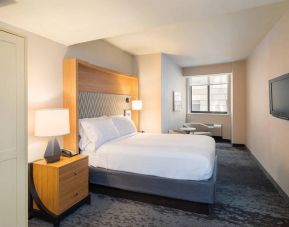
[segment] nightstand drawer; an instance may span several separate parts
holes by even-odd
[[[60,198],[61,198],[70,192],[74,190],[79,190],[79,188],[83,187],[88,188],[88,169],[87,167],[84,169],[79,169],[79,172],[78,170],[77,175],[72,174],[68,174],[69,177],[65,178],[62,178],[59,183],[59,194]]]
[[[60,182],[65,179],[70,178],[79,174],[85,169],[88,171],[88,159],[84,159],[79,161],[71,163],[68,165],[64,166],[59,169],[59,178]]]
[[[65,184],[67,182],[77,180],[79,178],[85,178],[85,176],[88,180],[88,167],[87,165],[85,166],[77,166],[74,170],[73,168],[68,170],[67,168],[65,171],[60,170],[59,173],[59,180],[60,184],[64,183]]]
[[[86,180],[87,184],[88,182],[88,169],[87,167],[84,167],[80,168],[71,172],[68,172],[59,176],[59,184],[61,188],[62,186],[62,185],[77,184],[82,180]]]
[[[72,184],[66,186],[62,188],[60,186],[60,193],[59,208],[60,212],[63,212],[84,198],[88,195],[88,184],[86,180],[82,180],[78,185]]]
[[[64,178],[65,177],[61,177],[59,183],[59,195],[62,196],[67,192],[72,190],[76,188],[77,187],[83,186],[84,187],[88,187],[88,168],[86,167],[87,168],[78,169],[78,171],[71,174],[67,174],[68,177]]]

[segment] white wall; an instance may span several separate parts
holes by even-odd
[[[135,74],[135,69],[133,56],[123,51],[104,41],[89,42],[68,47],[50,40],[4,23],[0,22],[0,28],[20,35],[26,37],[26,65],[28,89],[27,95],[28,103],[28,160],[31,161],[42,158],[49,138],[34,137],[34,114],[35,110],[43,108],[58,108],[63,106],[63,59],[66,57],[76,57],[97,65],[130,74]],[[62,138],[60,137],[60,143],[62,143]]]
[[[65,58],[77,58],[88,62],[92,64],[113,70],[128,74],[135,74],[136,72],[135,67],[134,56],[114,46],[106,41],[102,40],[95,40],[97,41],[92,41],[69,46]]]
[[[247,62],[247,96],[246,100],[247,104],[247,124],[246,144],[263,166],[274,179],[287,194],[289,197],[289,121],[282,120],[274,117],[269,114],[269,91],[268,80],[289,72],[289,10],[268,34],[251,55]]]
[[[43,158],[43,154],[47,143],[47,138],[34,137],[34,111],[41,108],[51,108],[62,107],[62,62],[67,48],[63,45],[31,33],[8,25],[0,22],[0,28],[6,30],[10,31],[25,37],[26,39],[26,66],[28,89],[27,95],[28,97],[28,160],[32,161],[36,159]]]
[[[161,54],[151,54],[147,55],[136,56],[136,60],[138,71],[137,73],[139,77],[140,94],[140,98],[143,103],[143,108],[140,112],[140,130],[143,130],[147,132],[161,133]]]
[[[165,54],[161,54],[161,72],[162,82],[161,86],[162,96],[161,100],[162,104],[162,132],[167,133],[171,129],[177,129],[181,127],[185,123],[186,117],[186,86],[185,77],[183,77],[181,68],[171,60],[169,56]],[[182,110],[179,112],[173,112],[173,91],[181,92],[182,98]]]

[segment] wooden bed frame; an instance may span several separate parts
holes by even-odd
[[[64,89],[63,104],[64,108],[68,108],[70,115],[70,134],[64,136],[63,143],[64,148],[75,152],[79,152],[78,145],[78,92],[88,92],[124,95],[130,96],[133,101],[139,98],[138,83],[138,79],[135,75],[130,75],[110,70],[90,64],[84,61],[77,59],[64,59],[63,78],[63,91]],[[139,120],[138,111],[132,111],[132,119],[138,129],[139,126]]]
[[[78,144],[78,92],[90,92],[110,94],[127,95],[134,99],[138,99],[138,78],[134,76],[123,74],[95,66],[77,59],[66,59],[64,62],[64,77],[63,81],[64,89],[64,107],[70,109],[70,119],[71,131],[69,135],[64,136],[64,148],[77,152],[79,151]],[[213,175],[209,180],[205,181],[176,180],[117,171],[113,171],[99,168],[90,167],[90,183],[98,185],[138,192],[195,202],[206,204],[211,204],[215,202],[215,187],[217,175],[217,159],[216,157]],[[132,118],[137,128],[139,124],[138,111],[132,111]]]

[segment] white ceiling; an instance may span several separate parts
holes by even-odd
[[[0,21],[16,26],[66,45],[70,45],[88,41],[106,38],[111,43],[133,54],[144,54],[164,52],[170,54],[182,66],[189,65],[206,64],[233,60],[246,57],[252,49],[271,28],[288,6],[288,1],[278,0],[85,0],[81,1],[77,0],[1,0],[0,5]]]
[[[244,10],[227,14],[216,15],[188,21],[158,27],[135,33],[107,39],[107,41],[118,47],[127,51],[132,54],[139,55],[155,53],[168,53],[174,61],[182,67],[198,65],[203,65],[227,62],[243,59],[247,58],[252,51],[257,45],[271,29],[288,7],[287,3],[280,3],[278,4],[268,5],[256,8]]]

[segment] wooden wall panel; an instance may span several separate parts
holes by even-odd
[[[75,59],[66,59],[65,61],[64,59],[63,78],[63,92],[64,96],[63,99],[63,104],[64,108],[69,108],[70,126],[70,134],[64,136],[63,139],[63,147],[72,151],[77,152],[78,152],[78,96],[78,67],[77,60]]]
[[[79,91],[92,92],[106,93],[111,94],[118,94],[127,95],[132,93],[134,89],[133,87],[134,83],[137,79],[136,77],[131,77],[117,74],[104,72],[95,70],[95,69],[85,67],[81,65],[79,65],[79,71],[78,69],[79,77]]]

